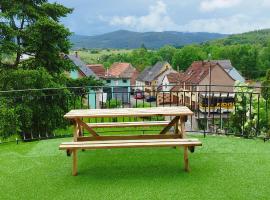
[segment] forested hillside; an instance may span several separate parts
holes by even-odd
[[[242,45],[241,44],[235,45],[212,45],[207,44],[203,45],[191,45],[180,48],[176,48],[172,46],[165,46],[157,50],[149,50],[142,48],[126,51],[107,50],[105,55],[104,51],[98,50],[85,50],[78,53],[82,55],[82,59],[87,63],[101,63],[108,67],[114,62],[129,62],[141,72],[145,67],[153,65],[158,61],[167,61],[176,69],[184,71],[190,66],[193,61],[212,59],[214,60],[223,59],[230,59],[234,67],[239,70],[246,79],[259,79],[265,76],[266,72],[270,67],[270,44],[265,46],[248,44]]]
[[[270,36],[270,29],[263,29],[265,30],[261,30],[253,31],[241,34],[237,34],[231,35],[225,38],[211,41],[207,42],[207,43],[211,44],[220,45],[226,45],[245,44],[258,44],[264,46],[266,46],[269,40]]]
[[[191,44],[197,44],[211,40],[226,37],[227,35],[215,33],[205,33],[201,32],[197,33],[181,32],[170,31],[162,32],[144,32],[144,33],[121,30],[113,32],[95,36],[89,36],[71,35],[71,41],[73,44],[73,49],[84,48],[97,48],[101,49],[105,48],[128,49],[140,48],[143,45],[148,48],[155,49],[159,48],[165,45],[170,45],[178,47]]]

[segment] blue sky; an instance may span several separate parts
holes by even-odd
[[[96,35],[122,29],[142,32],[149,31],[173,31],[196,32],[239,33],[259,29],[270,28],[270,0],[124,0],[120,1],[112,0],[57,0],[57,2],[74,9],[73,13],[61,21],[74,33],[84,35]],[[54,2],[53,0],[49,2]]]

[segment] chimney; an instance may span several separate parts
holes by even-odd
[[[78,58],[79,56],[78,57],[78,53],[79,52],[75,51],[75,57]]]

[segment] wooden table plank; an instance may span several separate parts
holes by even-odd
[[[106,109],[90,109],[72,110],[65,115],[63,116],[66,118],[72,119],[77,118],[88,118],[109,117],[131,117],[129,116],[137,117],[158,116],[184,116],[193,115],[193,112],[188,108],[184,106],[177,106],[175,107],[162,107],[140,108],[128,108]]]

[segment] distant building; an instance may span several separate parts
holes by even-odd
[[[67,59],[70,59],[77,68],[77,69],[70,72],[70,77],[73,79],[75,79],[86,76],[87,77],[91,76],[97,79],[98,79],[98,76],[90,69],[92,68],[88,68],[86,64],[79,58],[78,53],[74,54],[76,55],[65,55],[66,60]]]
[[[211,60],[210,62],[214,64],[217,63],[236,81],[238,81],[243,83],[245,82],[245,78],[236,70],[237,69],[233,67],[231,61],[229,60]],[[206,60],[205,62],[207,62]]]
[[[196,108],[196,102],[198,102],[198,96],[199,92],[207,91],[216,92],[233,92],[234,88],[235,81],[243,81],[245,80],[236,69],[232,66],[230,61],[226,60],[221,60],[217,61],[199,61],[193,62],[189,68],[181,75],[179,83],[170,89],[172,96],[169,96],[170,102],[177,102],[181,104],[191,105]],[[163,98],[160,96],[158,99],[158,103],[168,103],[165,101],[163,102]]]
[[[176,85],[180,84],[180,83],[183,78],[183,76],[184,74],[180,72],[174,72],[170,73],[164,76],[162,83],[162,91],[166,91],[167,92],[171,91],[172,88]]]
[[[72,79],[77,79],[83,77],[89,77],[91,76],[95,78],[95,79],[99,79],[99,77],[88,67],[87,66],[79,57],[77,51],[75,55],[64,55],[65,59],[70,59],[77,68],[77,69],[70,72],[69,75]],[[99,90],[99,92],[90,89],[89,92],[89,94],[87,96],[87,103],[89,108],[99,108],[100,102],[101,96],[100,98],[101,93]]]
[[[168,62],[157,62],[154,66],[145,68],[145,70],[141,72],[136,80],[136,88],[140,90],[144,91],[152,95],[155,95],[156,90],[157,92],[158,87],[162,85],[162,82],[165,76],[170,73],[175,72],[172,67]]]
[[[124,103],[129,103],[130,101],[130,94],[132,90],[132,87],[135,83],[135,81],[138,75],[138,71],[129,63],[114,63],[107,71],[106,69],[105,76],[102,78],[106,81],[105,82],[108,87],[104,88],[104,92],[106,92],[108,97],[108,99],[115,99],[119,100]]]
[[[105,77],[106,70],[102,64],[88,64],[87,67],[91,69],[95,75],[101,79]]]

